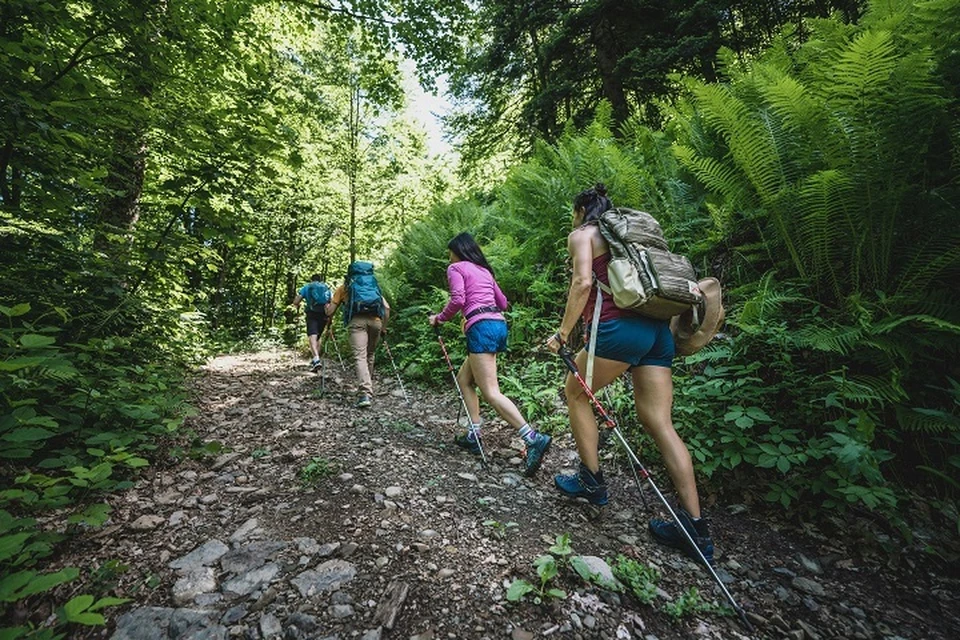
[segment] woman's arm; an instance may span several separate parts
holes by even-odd
[[[593,274],[592,270],[593,254],[591,232],[595,227],[585,227],[573,231],[568,237],[568,251],[573,261],[573,271],[564,314],[558,332],[562,341],[566,342],[583,312],[593,283]]]
[[[462,310],[465,302],[465,290],[463,274],[451,264],[447,271],[447,275],[450,294],[450,298],[447,304],[444,308],[436,317],[436,323],[442,323],[448,321],[458,312]]]

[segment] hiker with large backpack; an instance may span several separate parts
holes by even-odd
[[[671,414],[673,401],[672,361],[678,348],[671,330],[671,316],[702,311],[703,296],[689,260],[668,252],[658,223],[649,214],[623,209],[614,209],[602,183],[577,195],[573,203],[573,230],[568,237],[568,250],[573,262],[573,272],[563,317],[557,332],[547,340],[547,345],[554,353],[565,347],[581,315],[589,337],[588,346],[576,355],[576,369],[588,372],[583,386],[572,373],[566,378],[565,391],[571,424],[581,462],[577,474],[555,476],[555,487],[566,496],[583,497],[596,506],[608,503],[608,489],[599,466],[597,421],[584,386],[596,393],[630,370],[634,389],[635,409],[645,430],[654,438],[679,497],[678,518],[708,562],[712,560],[714,550],[707,521],[702,515],[690,452],[673,427]],[[655,518],[648,523],[656,541],[695,554],[674,522]],[[719,283],[710,317],[699,318],[696,331],[686,334],[684,348],[696,347],[689,340],[705,342],[713,335],[722,320],[722,308],[718,317]],[[632,239],[644,238],[651,251],[639,252],[637,243],[611,244],[615,237],[606,231],[612,224],[630,231]],[[650,264],[662,254],[666,254],[659,273]],[[613,248],[622,249],[631,260],[613,254]],[[674,271],[671,260],[686,261]],[[636,300],[625,301],[632,294]]]
[[[314,372],[321,364],[320,352],[323,330],[327,322],[326,306],[331,300],[331,293],[329,287],[323,282],[320,274],[311,275],[311,281],[300,288],[291,304],[299,311],[300,303],[305,301],[306,323],[307,333],[312,355],[310,367]]]
[[[374,265],[366,261],[354,261],[349,265],[345,282],[334,292],[331,303],[327,308],[327,314],[332,316],[341,305],[344,307],[343,320],[347,328],[349,340],[354,359],[358,381],[358,397],[355,406],[359,408],[371,407],[373,394],[372,373],[376,348],[381,336],[385,334],[389,319],[390,307],[382,293],[374,273]]]
[[[507,324],[502,312],[507,308],[508,302],[497,283],[493,271],[472,235],[465,232],[453,238],[448,244],[449,265],[447,271],[450,299],[442,311],[428,318],[434,328],[462,313],[464,320],[463,330],[466,337],[468,355],[455,378],[471,424],[466,433],[456,436],[455,443],[469,452],[482,455],[481,420],[477,387],[500,416],[518,430],[525,447],[525,475],[532,476],[538,469],[551,443],[551,436],[536,431],[521,414],[512,400],[502,393],[498,384],[496,356],[507,349]]]

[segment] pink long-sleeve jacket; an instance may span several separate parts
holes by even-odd
[[[477,322],[490,319],[505,320],[501,312],[507,309],[508,301],[489,271],[471,262],[463,260],[449,265],[447,271],[450,299],[446,306],[437,316],[438,322],[447,322],[461,311],[465,317],[477,309],[495,307],[501,311],[486,311],[472,316],[465,322],[464,331]]]

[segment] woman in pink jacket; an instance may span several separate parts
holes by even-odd
[[[514,403],[500,391],[497,375],[496,354],[507,349],[507,326],[502,312],[508,307],[508,302],[495,280],[493,271],[471,234],[464,232],[452,239],[448,245],[450,264],[447,270],[450,299],[441,313],[429,317],[430,324],[435,326],[451,319],[460,311],[465,319],[464,331],[467,341],[468,357],[461,367],[457,377],[468,409],[471,426],[466,434],[457,436],[454,443],[474,454],[481,452],[479,445],[481,420],[477,387],[501,417],[517,429],[526,446],[525,475],[532,476],[540,466],[551,443],[551,437],[534,430],[523,417]]]

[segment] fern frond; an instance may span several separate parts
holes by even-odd
[[[949,432],[960,432],[960,421],[957,417],[938,410],[897,405],[895,409],[897,421],[902,430],[909,432],[940,435]]]
[[[853,351],[863,339],[864,331],[862,327],[852,327],[848,326],[832,327],[820,325],[809,325],[799,329],[794,335],[796,341],[799,345],[825,352],[843,355],[847,355]]]

